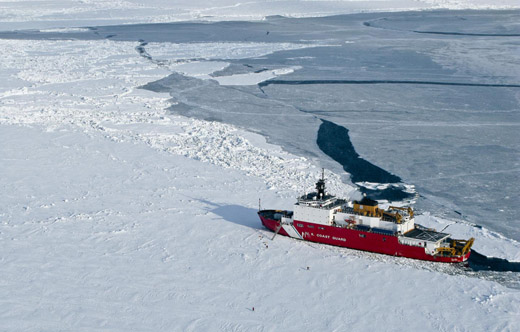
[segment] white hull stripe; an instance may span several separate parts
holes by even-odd
[[[299,233],[297,231],[292,224],[283,224],[283,228],[288,235],[289,233],[289,236],[294,238],[303,239]]]

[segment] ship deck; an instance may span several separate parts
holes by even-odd
[[[405,237],[423,240],[427,241],[436,242],[444,239],[450,236],[450,235],[446,233],[442,233],[430,230],[416,228],[404,234]]]

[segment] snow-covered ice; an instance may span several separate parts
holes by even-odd
[[[83,132],[68,126],[47,133],[39,126],[1,125],[3,206],[0,239],[2,243],[0,298],[0,317],[4,331],[75,330],[216,331],[315,330],[372,330],[386,326],[388,330],[461,331],[514,331],[519,328],[520,293],[495,282],[437,271],[434,265],[296,241],[282,236],[270,241],[272,234],[261,227],[255,214],[258,195],[267,206],[292,204],[292,198],[283,198],[272,190],[266,190],[263,179],[175,154],[156,150],[142,142],[119,142],[108,139],[103,132]]]
[[[520,277],[514,272],[488,274],[468,272],[463,267],[410,260],[297,241],[280,236],[271,241],[272,234],[262,227],[256,215],[260,198],[262,207],[290,208],[297,194],[312,187],[320,171],[319,157],[302,156],[272,144],[264,136],[227,123],[173,115],[169,107],[188,107],[183,101],[213,110],[225,106],[193,99],[194,88],[202,86],[210,91],[259,94],[248,87],[271,78],[295,74],[306,69],[291,63],[258,70],[239,71],[240,60],[265,58],[276,52],[314,51],[294,56],[302,61],[312,60],[318,46],[337,47],[326,41],[284,42],[218,42],[150,43],[109,40],[0,40],[0,220],[0,331],[84,330],[138,331],[273,331],[340,330],[371,331],[383,328],[390,331],[515,331],[520,329]],[[147,1],[56,1],[4,1],[0,7],[0,30],[38,29],[47,34],[92,34],[83,26],[196,19],[259,19],[266,15],[319,16],[345,12],[445,8],[518,8],[516,2],[476,0],[458,1],[303,1],[240,2],[222,0],[209,9],[206,2]],[[474,249],[485,255],[520,262],[520,243],[485,227],[476,227],[471,223],[425,212],[417,216],[417,223],[445,230],[460,238],[476,237]],[[512,56],[515,46],[504,54],[486,52],[470,55],[460,51],[469,45],[462,41],[435,50],[432,59],[461,75],[490,68],[485,62],[496,56],[504,66],[483,75],[502,73],[502,82],[512,84],[519,71]],[[178,95],[139,88],[174,73],[169,82],[182,73],[184,86]],[[343,181],[340,173],[327,171],[328,190],[343,196],[354,195],[354,187]],[[282,98],[265,105],[288,109]],[[471,47],[490,48],[480,40]],[[457,53],[457,59],[448,60],[449,53]]]

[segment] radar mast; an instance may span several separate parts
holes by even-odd
[[[323,200],[325,196],[325,183],[324,172],[324,168],[322,168],[322,176],[320,180],[316,183],[316,187],[318,195],[318,197],[316,197],[320,200]]]

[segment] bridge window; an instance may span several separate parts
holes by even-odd
[[[308,228],[314,228],[314,225],[307,225]]]
[[[367,236],[364,234],[359,234],[359,237],[364,238]]]
[[[304,225],[303,224],[299,224],[298,222],[297,227],[303,227]]]

